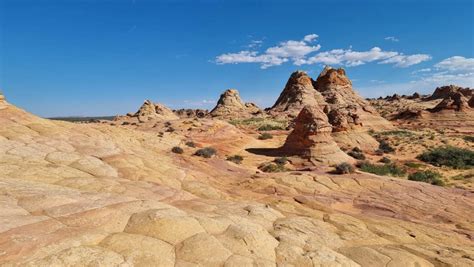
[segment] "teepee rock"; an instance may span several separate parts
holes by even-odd
[[[262,111],[253,103],[243,103],[240,97],[239,92],[235,89],[228,89],[222,94],[219,99],[215,108],[209,113],[213,117],[229,118],[248,117],[259,113]]]

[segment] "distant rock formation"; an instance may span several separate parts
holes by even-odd
[[[139,109],[133,116],[138,118],[139,122],[145,122],[149,120],[157,120],[155,119],[164,120],[173,120],[178,119],[178,116],[174,114],[172,110],[161,104],[156,104],[149,100],[146,100],[142,106]]]
[[[329,118],[329,123],[333,126],[334,132],[347,131],[361,126],[367,129],[373,129],[378,130],[389,129],[393,127],[391,123],[385,119],[381,117],[379,113],[371,106],[371,104],[360,96],[353,90],[351,81],[346,75],[345,70],[341,68],[335,70],[327,65],[313,84],[314,88],[322,94],[328,106],[324,110]]]
[[[313,87],[312,80],[305,71],[294,71],[291,75],[286,84],[285,87],[277,100],[270,110],[270,113],[277,114],[285,113],[284,114],[294,118],[299,114],[303,107],[308,106],[320,106],[327,105],[322,95]]]
[[[468,103],[471,108],[474,108],[474,96],[472,96]]]
[[[424,100],[428,101],[438,99],[445,99],[454,95],[455,94],[459,93],[468,98],[474,96],[474,89],[460,87],[455,85],[450,85],[448,86],[437,87],[432,95],[424,99]]]
[[[209,113],[209,111],[208,110],[200,109],[181,109],[177,110],[174,110],[174,113],[181,118],[202,118],[206,117]]]
[[[294,129],[287,138],[282,150],[291,155],[298,155],[308,159],[329,164],[335,164],[343,162],[350,162],[354,160],[343,152],[338,146],[331,136],[332,128],[325,113],[317,107],[313,106],[305,106],[297,116],[294,122]]]
[[[450,94],[445,97],[440,103],[433,108],[428,110],[431,112],[439,112],[445,110],[452,110],[460,112],[465,111],[469,109],[471,109],[470,106],[469,101],[465,96],[464,94],[459,91],[455,92],[450,92]]]
[[[239,92],[235,89],[228,89],[221,95],[218,101],[216,106],[210,113],[211,117],[230,118],[249,117],[253,115],[256,115],[262,112],[254,103],[243,103],[239,95]]]

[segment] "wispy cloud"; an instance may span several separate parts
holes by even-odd
[[[425,68],[414,71],[412,74],[416,74],[416,79],[414,80],[402,83],[388,83],[381,85],[373,85],[360,88],[369,97],[373,97],[383,95],[389,95],[394,93],[403,94],[410,94],[416,91],[423,93],[430,93],[437,87],[452,84],[465,87],[474,87],[474,58],[467,58],[460,56],[454,56],[443,60],[435,64],[430,68]]]
[[[389,41],[395,42],[399,42],[399,39],[393,36],[387,36],[389,37],[385,37],[384,40]]]
[[[305,36],[302,40],[290,40],[281,42],[276,46],[270,47],[261,53],[254,50],[246,50],[234,53],[227,53],[216,56],[215,63],[220,64],[258,63],[259,63],[262,69],[280,65],[286,62],[291,62],[296,66],[317,64],[336,65],[340,65],[348,67],[362,65],[371,62],[377,62],[381,64],[392,64],[397,67],[408,67],[431,59],[431,56],[427,54],[422,54],[406,55],[402,53],[394,51],[385,51],[378,47],[374,47],[367,51],[355,51],[351,48],[347,49],[335,49],[327,51],[315,53],[321,49],[321,45],[312,45],[319,37],[317,34],[310,34]]]
[[[267,48],[263,53],[259,53],[256,51],[246,50],[235,53],[228,53],[217,56],[215,62],[218,64],[227,64],[250,63],[260,63],[263,69],[273,66],[277,66],[290,60],[296,62],[303,59],[308,54],[319,50],[322,46],[318,45],[314,46],[309,43],[313,42],[317,38],[316,34],[306,35],[301,41],[290,40],[282,42],[275,46]]]

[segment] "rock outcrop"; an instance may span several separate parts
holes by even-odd
[[[181,118],[202,118],[206,117],[209,113],[209,111],[208,110],[200,109],[178,109],[180,110],[175,110],[174,113]]]
[[[471,109],[469,104],[469,100],[465,97],[466,96],[459,91],[457,92],[451,93],[446,97],[437,105],[433,108],[428,110],[431,112],[439,112],[445,110],[452,110],[460,112],[466,111]]]
[[[139,109],[133,116],[138,118],[139,122],[145,122],[151,120],[173,120],[178,119],[178,116],[174,114],[172,110],[161,104],[156,104],[149,100],[146,100],[142,106]]]
[[[321,93],[328,106],[324,110],[328,115],[330,124],[333,125],[334,132],[343,131],[348,131],[361,126],[366,129],[374,129],[378,130],[389,129],[393,127],[390,122],[380,116],[378,112],[371,106],[371,104],[360,96],[353,90],[351,81],[346,75],[345,70],[341,68],[335,70],[327,65],[313,84],[314,88]]]
[[[234,118],[249,117],[261,113],[261,110],[253,103],[243,103],[240,97],[239,92],[235,89],[228,89],[221,95],[218,101],[216,106],[210,113],[211,117],[229,118]]]
[[[472,96],[469,101],[468,103],[471,108],[474,108],[474,96]]]
[[[350,157],[341,150],[331,136],[332,128],[325,113],[317,107],[311,106],[305,106],[297,116],[294,122],[294,129],[287,138],[282,150],[291,155],[298,155],[308,159],[329,164],[335,164],[348,161],[352,161],[352,158]]]
[[[286,84],[284,89],[275,103],[270,110],[270,113],[279,115],[283,114],[294,118],[299,114],[303,107],[308,106],[324,106],[326,103],[322,95],[313,87],[312,80],[305,71],[294,71],[291,75]]]
[[[474,94],[474,89],[459,87],[461,86],[452,85],[448,86],[437,87],[432,95],[423,100],[428,101],[438,99],[445,99],[454,95],[458,93],[462,94],[465,97],[469,98],[473,96]]]

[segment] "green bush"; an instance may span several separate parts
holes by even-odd
[[[390,158],[387,157],[383,157],[380,161],[381,162],[387,164],[392,162]]]
[[[433,171],[428,170],[426,171],[420,171],[413,173],[408,176],[408,180],[415,181],[419,181],[429,183],[433,185],[443,186],[444,182],[440,173]]]
[[[365,160],[366,158],[365,154],[363,152],[360,148],[356,147],[355,146],[352,150],[347,153],[350,156],[356,159],[361,160]]]
[[[384,153],[391,153],[395,151],[396,150],[392,147],[391,146],[386,140],[380,140],[379,145],[379,150],[383,152]]]
[[[346,174],[353,173],[355,170],[354,166],[352,164],[345,162],[344,162],[335,166],[335,173],[340,174]]]
[[[468,142],[474,142],[474,136],[464,136],[463,139]]]
[[[474,167],[474,151],[466,149],[459,148],[448,146],[444,147],[439,147],[429,151],[427,151],[418,156],[419,160],[429,163],[435,166],[446,166],[451,167],[457,169],[465,169]]]
[[[281,125],[265,124],[261,126],[256,130],[260,131],[264,131],[279,130],[284,130],[285,128]]]
[[[178,154],[182,154],[184,152],[182,148],[177,146],[174,147],[170,150],[174,153]]]
[[[239,155],[235,155],[227,157],[227,160],[237,164],[241,164],[243,160],[243,157]]]
[[[421,167],[424,165],[416,162],[407,162],[403,164],[406,166],[412,168],[416,168],[416,169]]]
[[[186,144],[186,146],[194,148],[196,147],[196,144],[192,141],[188,141],[184,144]]]
[[[379,175],[384,176],[388,175],[390,176],[394,176],[401,177],[406,175],[406,170],[405,170],[394,164],[388,164],[380,165],[372,164],[369,162],[362,162],[359,167],[361,171],[362,171]]]
[[[258,138],[259,140],[263,140],[272,139],[273,137],[274,136],[269,133],[263,133],[261,134],[260,134]]]
[[[277,158],[273,161],[277,164],[280,165],[284,165],[288,162],[288,158],[286,157],[280,157],[278,158]]]
[[[274,163],[265,163],[261,165],[260,164],[259,168],[261,171],[269,173],[279,172],[283,172],[287,170],[284,166],[285,165],[282,165]]]
[[[403,137],[410,137],[414,136],[414,133],[406,130],[390,130],[392,131],[381,132],[382,135],[391,135]]]
[[[206,158],[210,158],[215,155],[217,151],[213,148],[211,147],[208,147],[200,149],[195,152],[195,155],[198,156]]]

